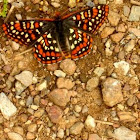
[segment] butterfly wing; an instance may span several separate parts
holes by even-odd
[[[97,5],[99,6],[87,9],[74,13],[72,13],[68,15],[62,17],[63,21],[64,19],[64,24],[68,24],[66,25],[74,27],[82,31],[86,32],[90,34],[93,33],[99,29],[106,19],[108,15],[109,9],[108,5]]]
[[[25,20],[21,21],[18,21],[6,23],[5,22],[2,26],[4,31],[7,36],[14,41],[20,44],[31,45],[35,43],[33,42],[37,42],[36,41],[41,35],[42,34],[45,32],[44,28],[45,26],[45,29],[50,29],[50,25],[51,26],[50,22],[48,22],[41,20]]]
[[[59,49],[57,41],[56,36],[53,32],[54,31],[50,31],[45,32],[40,38],[38,38],[34,46],[34,50],[33,48],[35,58],[39,61],[44,64],[51,64],[59,62],[62,60],[62,55],[60,49]]]

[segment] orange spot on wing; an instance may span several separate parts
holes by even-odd
[[[79,20],[81,19],[81,16],[79,15],[76,16],[78,21]]]
[[[39,28],[39,23],[37,22],[35,22],[35,28]]]
[[[37,47],[39,51],[41,49],[41,45],[39,45]]]
[[[46,57],[46,55],[43,51],[42,56],[45,57]]]
[[[27,22],[26,27],[29,28],[30,28],[30,24],[31,23]]]
[[[43,54],[43,50],[41,48],[39,51],[39,54],[43,55],[41,54]]]
[[[89,20],[87,19],[86,18],[84,22],[87,23],[88,23]]]
[[[48,40],[46,38],[45,41],[46,46],[49,46]]]
[[[50,56],[51,55],[50,52],[46,52],[46,56]]]
[[[84,12],[86,19],[88,16],[88,14],[85,10],[85,14]]]
[[[73,50],[72,53],[73,55],[77,53],[77,50]]]
[[[53,52],[51,52],[51,56],[55,56],[55,53]]]
[[[51,64],[53,62],[49,61],[46,61],[46,64]]]
[[[38,57],[36,53],[34,53],[34,57],[37,58]]]
[[[87,25],[85,23],[83,26],[84,31],[85,30],[87,30]]]
[[[37,39],[36,38],[34,34],[31,34],[32,41],[33,40]]]

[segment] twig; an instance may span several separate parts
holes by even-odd
[[[16,57],[22,55],[31,51],[32,51],[33,48],[29,48],[31,49],[25,50],[25,51],[20,53],[15,56]]]
[[[105,121],[97,120],[94,121],[97,123],[99,123],[109,125],[114,125],[114,123]]]

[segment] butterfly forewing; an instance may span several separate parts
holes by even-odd
[[[62,60],[62,56],[59,48],[57,42],[56,37],[52,35],[52,32],[46,32],[39,38],[38,39],[36,43],[35,43],[33,51],[34,51],[34,55],[36,59],[44,64],[52,64],[58,62],[60,62]]]

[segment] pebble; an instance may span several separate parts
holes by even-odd
[[[94,73],[98,76],[100,77],[104,72],[106,70],[102,67],[97,67],[96,69],[95,67]]]
[[[51,5],[56,8],[59,8],[60,6],[60,4],[56,2],[51,2]]]
[[[58,88],[65,88],[69,90],[73,88],[75,84],[74,81],[73,83],[71,79],[62,78],[58,78],[56,83]]]
[[[13,132],[9,132],[8,135],[9,139],[12,140],[23,140],[23,138],[20,134]]]
[[[136,96],[130,96],[128,100],[127,101],[127,105],[129,106],[133,106],[136,101]]]
[[[95,125],[95,120],[92,116],[88,115],[85,121],[85,124],[86,128],[87,128],[92,131],[95,129],[96,123]]]
[[[35,134],[31,132],[27,132],[26,138],[29,140],[35,139]]]
[[[40,118],[42,115],[43,117],[44,111],[45,113],[44,109],[40,108],[34,113],[34,115],[35,117]]]
[[[18,81],[15,83],[15,85],[16,95],[20,95],[27,87],[23,85],[23,84]]]
[[[114,134],[113,132],[115,138],[119,140],[136,140],[136,132],[133,131],[123,126],[120,127],[114,130]]]
[[[15,51],[19,49],[20,45],[17,43],[13,41],[11,41],[11,45],[13,50]]]
[[[128,30],[129,32],[134,34],[135,35],[139,38],[140,38],[140,29],[134,28],[129,28]]]
[[[106,0],[98,0],[99,4],[106,4]]]
[[[82,108],[81,106],[77,105],[75,105],[75,110],[77,113],[81,112]]]
[[[24,133],[24,131],[22,127],[18,126],[17,126],[13,128],[14,132],[15,132],[21,135],[21,137]]]
[[[63,79],[66,75],[67,74],[60,70],[55,70],[54,72],[54,76],[55,75],[58,77],[63,77]]]
[[[26,114],[21,114],[19,117],[21,122],[25,123],[27,121],[28,117]]]
[[[16,114],[17,110],[16,106],[14,106],[14,105],[8,98],[5,94],[6,93],[1,92],[0,95],[0,108],[2,115],[3,113],[4,118],[8,119],[15,114]]]
[[[36,89],[37,91],[41,91],[45,89],[47,89],[47,80],[43,80],[42,82],[37,85]]]
[[[76,0],[69,0],[68,5],[71,9],[72,8],[76,6]]]
[[[52,71],[54,71],[58,69],[58,63],[54,64],[47,65],[47,70]]]
[[[31,132],[35,132],[37,129],[37,124],[30,124],[28,127],[28,131]]]
[[[57,137],[62,139],[64,136],[64,130],[63,129],[59,129],[57,133]]]
[[[13,68],[9,65],[5,65],[3,68],[3,69],[6,73],[10,73],[12,69]]]
[[[108,106],[112,107],[123,100],[122,89],[121,90],[121,85],[120,81],[119,81],[116,79],[109,77],[103,82],[103,86],[102,91],[104,103]]]
[[[22,20],[22,18],[21,14],[16,14],[17,21],[18,20]]]
[[[120,51],[118,54],[118,58],[122,60],[122,58],[123,60],[125,56],[125,52],[124,51]]]
[[[26,106],[28,106],[32,104],[33,102],[33,97],[32,96],[28,96],[27,100],[26,101]]]
[[[119,4],[119,5],[123,4],[123,0],[115,0],[114,2],[115,4]]]
[[[103,140],[96,134],[89,134],[89,136],[88,140]]]
[[[118,25],[117,30],[119,32],[126,32],[126,28],[124,23],[122,23]]]
[[[60,63],[60,68],[68,75],[73,75],[77,67],[75,63],[76,62],[70,59],[66,59]]]
[[[133,50],[135,46],[136,41],[135,40],[131,40],[126,44],[125,44],[124,48],[126,52],[129,52]]]
[[[119,72],[120,72],[124,75],[128,75],[127,74],[130,68],[129,63],[126,62],[122,60],[123,61],[117,62],[114,63],[115,68],[119,70]],[[120,71],[120,70],[121,70],[122,71]]]
[[[82,113],[87,113],[88,112],[88,108],[85,104],[82,109]]]
[[[84,128],[84,124],[81,122],[76,122],[70,129],[70,134],[76,135],[81,134],[82,129]]]
[[[117,13],[110,10],[108,18],[109,21],[112,26],[117,26],[120,20],[120,15]]]
[[[67,89],[55,89],[49,93],[48,94],[49,99],[57,105],[60,106],[66,106],[69,101],[70,101],[70,97],[69,93]]]
[[[127,112],[121,111],[122,112],[118,112],[118,116],[120,120],[120,121],[127,122],[132,122],[136,121],[135,115],[134,117],[131,112]]]
[[[15,76],[16,80],[20,81],[23,85],[27,87],[32,84],[32,82],[33,74],[29,71],[24,71],[19,74]]]
[[[132,21],[139,21],[140,19],[140,11],[139,13],[140,9],[140,6],[132,6],[131,11],[129,17],[129,19],[127,20]]]
[[[123,38],[125,34],[121,32],[113,34],[111,36],[112,41],[116,42],[116,43],[120,42],[122,38]]]
[[[101,38],[106,38],[110,35],[115,31],[115,28],[113,27],[106,27],[102,30],[101,34]]]
[[[60,107],[59,107],[55,105],[53,106],[52,106],[46,109],[48,113],[49,119],[50,117],[51,122],[55,123],[59,123],[60,119],[61,120],[63,113]]]
[[[86,86],[87,91],[91,91],[97,87],[98,87],[99,83],[99,78],[98,77],[94,77],[90,79],[89,79]]]
[[[130,8],[128,6],[124,5],[123,10],[125,16],[128,17],[130,12]]]

